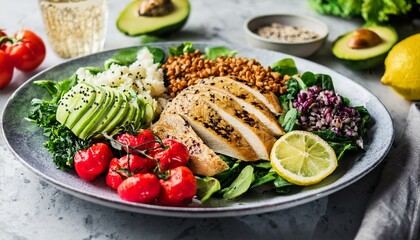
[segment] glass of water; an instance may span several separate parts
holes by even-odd
[[[82,56],[101,51],[103,48],[105,40],[108,14],[108,0],[39,0],[41,10],[49,42],[56,53],[63,58],[70,58]]]

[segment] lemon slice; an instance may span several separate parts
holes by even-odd
[[[305,186],[317,183],[324,179],[334,171],[337,166],[337,159],[334,151],[328,143],[318,136],[312,133],[304,131],[291,131],[278,139],[271,150],[270,159],[272,166],[278,174],[286,180],[297,185],[301,185]]]

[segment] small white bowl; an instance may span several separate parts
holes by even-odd
[[[244,25],[244,29],[247,42],[252,46],[281,52],[300,57],[308,57],[314,54],[324,43],[328,35],[328,28],[326,24],[314,18],[288,14],[271,14],[267,15],[263,15],[252,17],[245,21]],[[313,40],[298,42],[289,42],[273,40],[259,36],[257,32],[259,28],[270,25],[273,23],[277,23],[290,26],[301,27],[317,33],[319,37]]]

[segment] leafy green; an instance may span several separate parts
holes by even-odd
[[[296,121],[298,114],[298,110],[297,112],[296,108],[291,108],[286,114],[283,121],[282,121],[281,125],[283,128],[285,132],[289,132],[295,129],[296,127]]]
[[[111,59],[113,60],[120,65],[127,66],[131,64],[137,60],[137,57],[138,49],[130,48],[128,49],[124,49],[117,52],[114,55]]]
[[[251,185],[254,180],[254,168],[250,165],[246,165],[248,166],[244,167],[238,176],[224,192],[223,197],[224,199],[228,199],[229,200],[237,198],[247,192]]]
[[[216,59],[219,57],[234,57],[237,53],[237,51],[234,51],[222,46],[219,47],[205,48],[205,53],[207,58],[215,60]]]
[[[371,118],[370,114],[366,108],[361,106],[357,106],[353,108],[358,111],[361,118],[362,123],[361,124],[361,135],[363,138],[366,134],[368,126],[368,122],[369,123]]]
[[[292,76],[298,73],[298,72],[297,68],[293,59],[289,58],[285,58],[273,64],[272,63],[271,70],[279,73],[282,75],[287,75]]]
[[[308,0],[311,7],[321,14],[325,14],[334,15],[346,18],[357,16],[361,16],[367,24],[379,24],[388,22],[391,16],[403,16],[408,14],[412,11],[418,11],[419,0],[413,1],[415,0]]]
[[[339,16],[345,18],[349,18],[355,16],[359,16],[361,13],[361,6],[363,2],[363,0],[309,0],[309,5],[319,13],[322,14]]]
[[[308,88],[308,87],[317,86],[321,87],[324,90],[334,90],[334,86],[332,80],[332,79],[329,75],[323,74],[315,74],[311,72],[306,72],[302,74],[300,78],[303,84],[300,84],[300,90]],[[295,77],[293,78],[300,79],[296,77]]]
[[[277,174],[276,178],[273,183],[275,188],[275,191],[280,194],[286,194],[290,192],[296,185],[287,181],[280,176],[278,175]]]
[[[346,151],[353,150],[358,150],[359,148],[354,139],[344,134],[337,134],[332,131],[332,130],[328,129],[327,130],[323,130],[315,131],[311,132],[319,136],[329,144],[334,150],[336,154],[338,160],[340,160],[343,156]]]
[[[255,174],[255,179],[251,186],[251,188],[252,188],[274,181],[278,175],[275,171],[255,171],[254,176]]]
[[[193,43],[189,42],[184,42],[178,46],[169,48],[169,52],[170,56],[177,56],[181,55],[185,53],[193,53],[195,50],[193,46]]]
[[[139,49],[132,48],[128,49],[124,49],[117,52],[113,55],[114,56],[106,61],[105,60],[104,67],[105,69],[109,69],[112,64],[116,64],[124,66],[128,66],[135,62],[137,59],[137,53],[143,49],[147,49],[153,56],[153,62],[161,64],[164,61],[165,55],[164,51],[160,48],[148,46],[144,46]]]
[[[76,82],[76,77],[74,76],[69,79],[59,82],[48,80],[35,81],[34,84],[45,88],[50,94],[52,100],[38,99],[36,98],[31,101],[31,105],[28,116],[26,119],[36,124],[40,127],[44,129],[44,135],[49,139],[43,144],[52,154],[52,158],[58,169],[67,170],[73,167],[73,157],[77,151],[84,149],[90,146],[92,142],[82,140],[78,138],[66,127],[60,124],[56,119],[56,112],[59,100]]]
[[[197,196],[200,200],[202,203],[206,201],[215,193],[221,189],[221,187],[220,183],[216,178],[210,177],[208,177],[208,176],[204,178],[196,177],[197,187]]]

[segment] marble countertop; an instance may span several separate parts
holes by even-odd
[[[362,179],[348,187],[331,195],[309,203],[285,210],[263,214],[238,217],[206,219],[170,218],[131,213],[90,203],[63,192],[41,179],[21,164],[11,153],[1,137],[0,147],[0,239],[188,239],[341,239],[353,239],[360,224],[367,201],[373,190],[381,170],[381,165]],[[361,19],[346,20],[334,17],[318,15],[308,7],[306,1],[268,0],[251,1],[191,0],[192,10],[189,20],[182,31],[167,39],[177,41],[203,41],[241,45],[246,46],[242,25],[245,19],[253,15],[278,12],[300,14],[315,17],[327,24],[330,31],[328,41],[318,53],[308,60],[327,66],[352,79],[367,88],[381,100],[390,112],[394,121],[397,142],[403,130],[410,102],[404,100],[389,88],[379,83],[384,70],[380,68],[370,71],[356,72],[346,68],[334,59],[330,51],[332,41],[338,36],[350,30],[360,27],[362,23]],[[11,33],[23,26],[40,34],[43,39],[47,40],[37,1],[15,0],[2,5],[0,9],[0,27]],[[127,37],[117,31],[115,21],[119,13],[130,0],[110,1],[110,9],[105,49],[120,48],[139,44],[139,39]],[[34,72],[26,73],[15,71],[15,76],[11,84],[0,92],[0,109],[3,109],[8,98],[18,86],[40,71],[64,61],[55,54],[47,44],[47,57],[41,67]],[[419,22],[401,25],[397,29],[401,39],[420,30]]]

